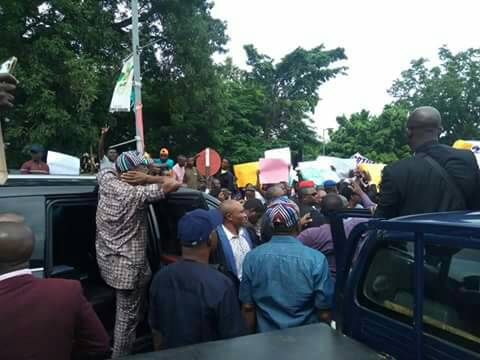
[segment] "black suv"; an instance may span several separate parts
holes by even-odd
[[[97,186],[95,177],[74,177],[26,176],[10,176],[5,186],[0,187],[0,212],[13,212],[24,216],[27,224],[32,228],[36,239],[34,252],[30,262],[30,267],[35,276],[76,279],[81,281],[86,297],[93,305],[108,332],[113,333],[115,310],[115,301],[114,290],[105,284],[100,275],[96,260],[95,245],[96,229],[95,218],[97,206]],[[149,205],[148,212],[149,239],[147,252],[153,273],[164,263],[174,261],[180,254],[180,246],[177,240],[177,222],[186,212],[199,208],[207,209],[219,207],[218,200],[204,193],[192,190],[182,189],[169,195],[165,199]],[[137,351],[150,349],[150,340],[146,337],[139,336],[136,346]]]

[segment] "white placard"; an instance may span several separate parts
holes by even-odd
[[[264,158],[267,159],[281,159],[285,161],[288,165],[291,165],[291,151],[289,147],[272,149],[265,151],[265,155]]]
[[[50,171],[50,175],[67,175],[76,176],[80,175],[80,159],[76,157],[52,151],[48,151],[47,158],[47,163],[49,167]]]

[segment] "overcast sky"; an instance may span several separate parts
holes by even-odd
[[[246,58],[242,46],[251,43],[260,51],[278,60],[299,46],[309,49],[323,43],[327,48],[344,47],[348,58],[344,63],[349,69],[347,75],[338,77],[321,86],[319,92],[321,99],[314,115],[318,129],[336,127],[336,116],[359,111],[363,108],[379,114],[385,104],[391,101],[386,91],[403,70],[407,69],[411,60],[422,56],[438,63],[437,51],[440,46],[446,45],[455,52],[472,47],[480,47],[480,2],[473,0],[457,0],[453,1],[437,0],[329,0],[215,0],[213,15],[228,22],[227,34],[231,38],[228,47],[235,64],[244,67]]]

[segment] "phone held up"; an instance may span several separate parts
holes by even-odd
[[[0,65],[0,73],[4,73],[13,74],[15,70],[17,63],[18,60],[15,56],[11,57],[6,61]]]

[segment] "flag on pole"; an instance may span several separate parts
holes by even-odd
[[[131,99],[133,83],[134,67],[133,60],[133,56],[131,56],[124,62],[121,73],[118,78],[117,81],[112,98],[110,106],[110,112],[129,112],[131,108]]]

